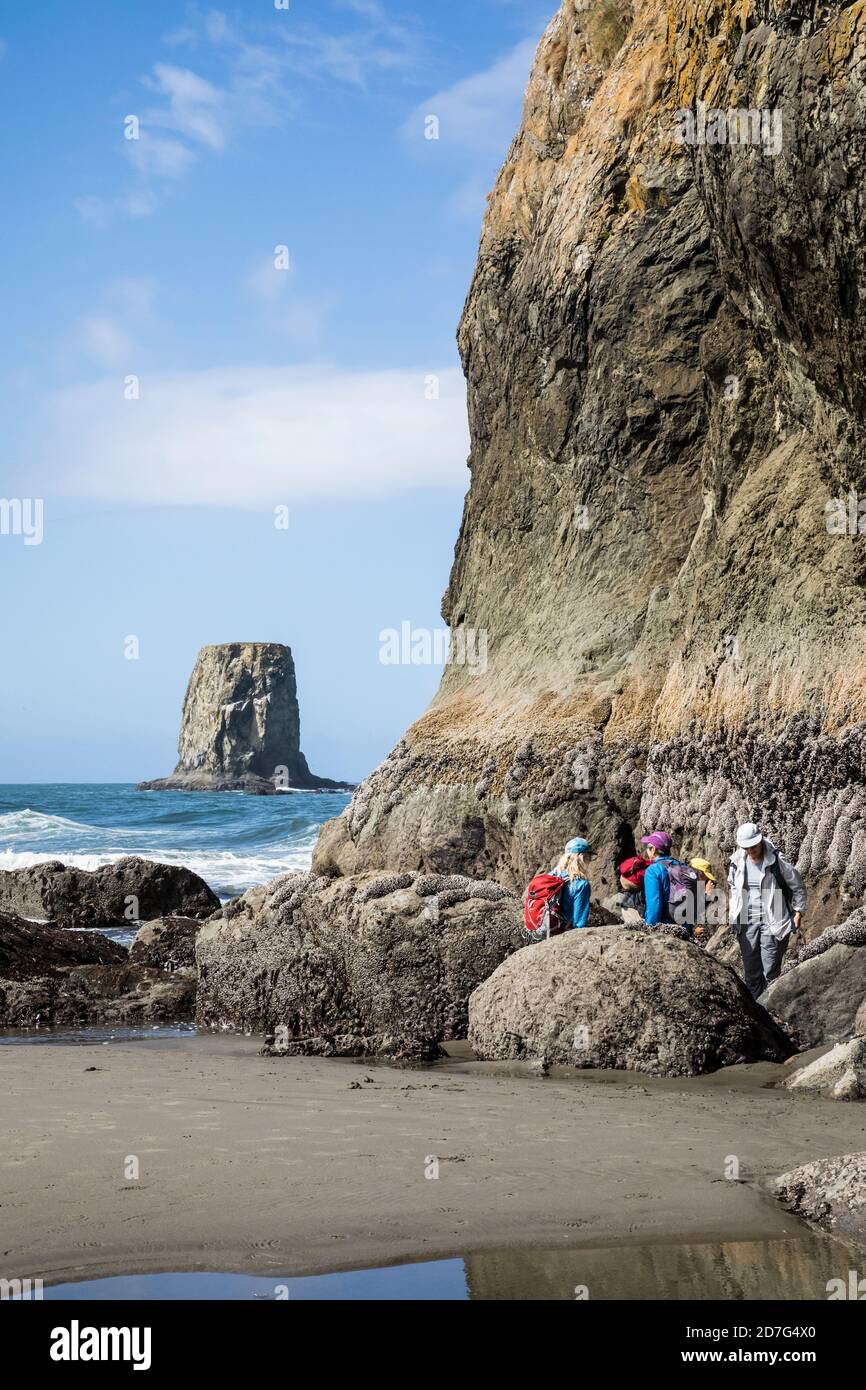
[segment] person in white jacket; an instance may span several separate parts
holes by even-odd
[[[732,855],[728,874],[729,922],[737,934],[743,962],[746,986],[756,1000],[780,973],[783,958],[792,931],[799,930],[807,899],[804,882],[796,867],[780,853],[755,823],[744,823],[736,832],[737,848]]]

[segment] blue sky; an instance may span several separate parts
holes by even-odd
[[[359,778],[380,760],[436,690],[439,668],[381,664],[379,633],[390,626],[437,627],[468,475],[465,405],[454,334],[473,268],[484,201],[516,126],[533,50],[556,5],[528,0],[290,0],[287,10],[263,0],[217,9],[158,0],[134,6],[110,0],[45,0],[37,6],[1,1],[0,30],[3,227],[0,407],[4,424],[0,497],[43,500],[42,543],[26,545],[10,512],[1,536],[0,781],[124,781],[164,774],[173,766],[181,699],[199,646],[238,639],[286,641],[296,654],[304,745],[312,767],[327,775]],[[127,637],[138,637],[139,659],[127,660]],[[439,139],[424,138],[435,115]]]

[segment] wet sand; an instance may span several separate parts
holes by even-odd
[[[0,1046],[0,1276],[71,1280],[109,1274],[194,1269],[305,1274],[486,1251],[774,1239],[803,1230],[765,1193],[767,1179],[803,1161],[866,1148],[866,1108],[766,1088],[786,1070],[769,1064],[731,1069],[708,1078],[670,1081],[623,1074],[533,1075],[515,1066],[454,1060],[423,1071],[318,1059],[260,1057],[253,1039],[207,1036],[84,1047],[64,1045]],[[124,1165],[137,1157],[140,1177],[128,1179]],[[739,1163],[739,1182],[725,1177],[733,1156]]]

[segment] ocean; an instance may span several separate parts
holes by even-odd
[[[0,870],[15,869],[53,858],[89,870],[130,855],[187,867],[201,876],[223,901],[288,872],[307,870],[321,823],[339,814],[351,798],[345,793],[290,792],[264,797],[235,793],[138,792],[134,785],[118,784],[0,785]]]

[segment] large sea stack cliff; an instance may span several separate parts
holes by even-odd
[[[230,643],[203,647],[199,653],[185,694],[178,745],[178,764],[170,777],[141,784],[139,790],[241,790],[263,795],[290,789],[349,789],[349,784],[318,777],[311,773],[300,747],[300,722],[294,662],[290,648],[279,643]]]
[[[471,482],[443,613],[453,632],[487,631],[488,666],[450,664],[433,703],[320,838],[314,866],[332,875],[383,867],[468,873],[516,886],[552,858],[568,834],[588,831],[604,850],[605,870],[640,827],[669,826],[684,846],[720,862],[741,819],[756,817],[795,859],[831,913],[866,891],[866,625],[864,539],[857,533],[857,492],[866,488],[862,207],[864,200],[866,5],[691,0],[626,5],[565,0],[541,41],[527,89],[523,117],[487,207],[476,270],[459,330],[472,433]]]

